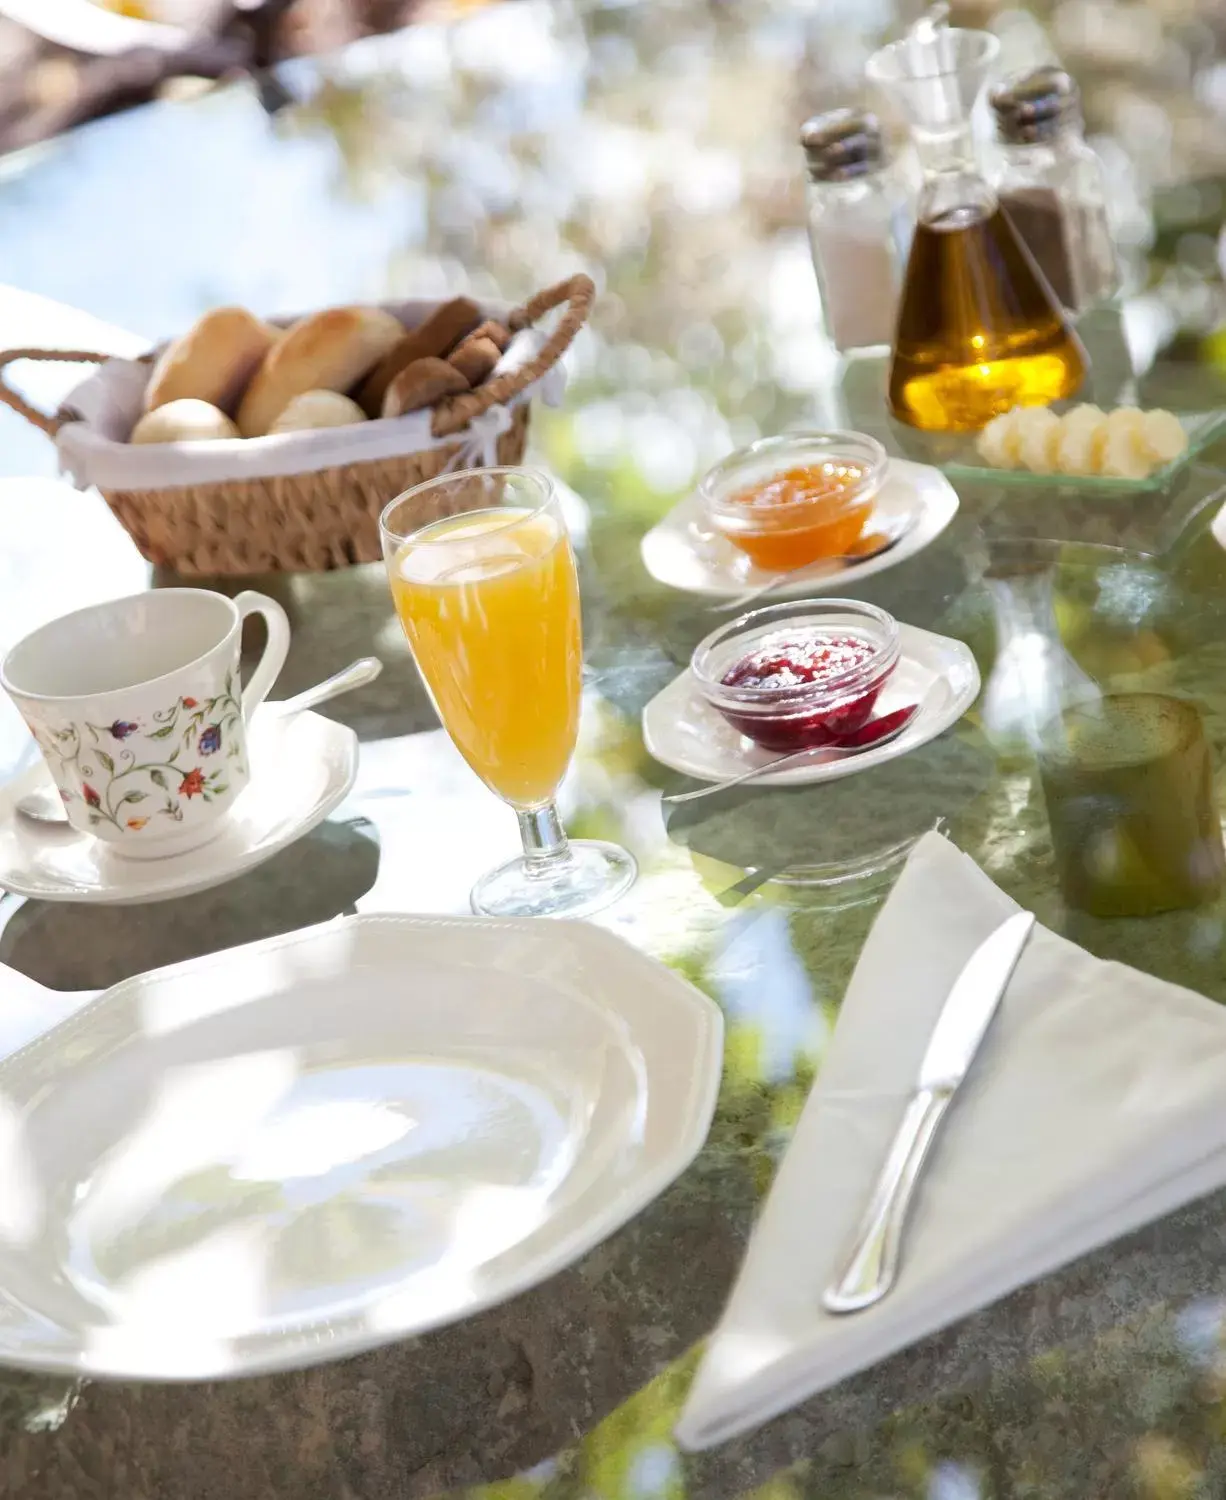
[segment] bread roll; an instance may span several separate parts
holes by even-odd
[[[481,323],[481,314],[477,304],[461,296],[443,304],[413,331],[407,334],[385,355],[363,383],[357,394],[358,401],[373,418],[383,413],[384,398],[392,382],[400,372],[419,359],[428,358],[442,359],[468,334]]]
[[[385,394],[382,416],[395,417],[430,406],[443,397],[469,390],[469,384],[462,374],[446,361],[438,358],[424,358],[416,361],[397,375]]]
[[[402,324],[391,314],[374,307],[346,307],[327,310],[300,320],[283,335],[269,351],[253,377],[238,408],[237,421],[243,437],[264,436],[294,397],[315,389],[347,391],[406,335]]]
[[[146,444],[238,438],[240,434],[234,423],[219,408],[202,400],[183,398],[165,404],[142,416],[132,431],[129,441],[134,444]]]
[[[363,410],[352,399],[335,391],[318,389],[305,392],[293,399],[275,420],[269,430],[271,434],[275,434],[344,426],[365,422],[367,418]]]
[[[469,339],[482,338],[487,338],[497,347],[500,352],[505,351],[511,339],[511,334],[507,327],[495,320],[487,320],[478,325],[466,338],[466,343]]]
[[[501,352],[496,344],[490,339],[474,334],[462,341],[448,358],[448,362],[462,374],[471,386],[481,385],[498,364]]]
[[[255,370],[281,332],[239,307],[222,307],[205,314],[187,332],[167,346],[156,361],[145,392],[144,409],[149,412],[177,399],[194,398],[231,413]]]

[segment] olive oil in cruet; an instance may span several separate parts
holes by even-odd
[[[1087,357],[1053,291],[975,164],[969,117],[999,43],[990,33],[939,26],[915,27],[906,38],[875,53],[868,63],[868,75],[901,108],[907,120],[925,176],[900,303],[888,385],[890,409],[901,422],[930,431],[976,431],[997,414],[1017,406],[1045,405],[1075,393],[1086,375]]]

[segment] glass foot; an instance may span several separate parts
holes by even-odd
[[[581,917],[608,906],[632,887],[637,875],[637,865],[632,855],[612,843],[579,840],[569,843],[565,857],[529,860],[521,855],[490,872],[479,881],[471,892],[471,905],[475,914],[493,916],[558,916]]]

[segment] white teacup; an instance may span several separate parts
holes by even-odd
[[[231,599],[204,589],[177,588],[151,591],[73,612],[39,628],[11,648],[0,664],[0,681],[16,704],[38,742],[73,826],[111,844],[117,852],[136,857],[156,857],[192,849],[216,835],[250,776],[246,724],[275,682],[287,655],[291,631],[284,610],[273,599],[248,590]],[[247,687],[240,690],[239,668],[242,620],[255,612],[265,617],[269,640]]]

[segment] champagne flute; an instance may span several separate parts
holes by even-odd
[[[567,840],[556,810],[556,794],[574,752],[579,724],[582,648],[577,572],[555,485],[546,475],[533,469],[504,467],[451,473],[412,488],[389,503],[379,521],[394,605],[439,718],[467,763],[517,814],[524,854],[483,876],[470,894],[473,912],[486,915],[583,915],[611,903],[630,887],[637,873],[633,856],[613,843]],[[420,526],[423,510],[445,518]]]

